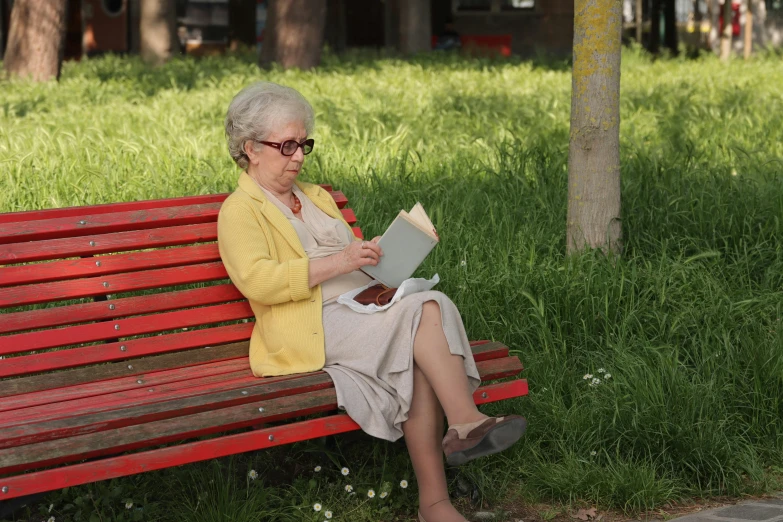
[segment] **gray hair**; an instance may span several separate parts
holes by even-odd
[[[244,149],[247,140],[254,141],[265,140],[274,130],[293,122],[303,122],[308,135],[313,131],[315,117],[313,109],[307,100],[295,89],[270,82],[259,82],[244,88],[234,97],[229,106],[225,120],[225,129],[230,155],[243,170],[248,167],[249,161]],[[253,143],[254,150],[257,145]]]

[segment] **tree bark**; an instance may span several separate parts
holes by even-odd
[[[636,34],[636,39],[638,44],[641,45],[642,43],[643,27],[643,5],[642,0],[636,0],[635,4]]]
[[[400,49],[403,53],[410,54],[429,51],[432,47],[431,8],[429,0],[400,0]]]
[[[660,26],[661,4],[661,0],[652,0],[651,3],[650,15],[651,25],[649,45],[648,49],[651,53],[656,54],[660,51]]]
[[[676,23],[676,11],[675,0],[665,0],[664,6],[665,36],[665,45],[671,51],[672,56],[676,56],[679,52],[678,47],[678,35]]]
[[[256,38],[256,0],[229,0],[229,46],[231,50],[236,50],[243,45],[255,48]]]
[[[173,53],[177,52],[179,45],[176,33],[176,6],[174,0],[141,0],[140,33],[140,51],[143,61],[155,65],[159,65],[169,60]]]
[[[620,199],[619,112],[622,5],[618,0],[575,0],[575,11],[568,186],[567,247],[569,254],[588,248],[599,248],[606,252],[620,253],[621,249]]]
[[[723,26],[720,38],[720,59],[725,62],[729,62],[731,55],[731,49],[733,36],[732,27],[733,14],[732,5],[732,0],[724,0],[723,7]]]
[[[295,68],[306,70],[316,67],[320,62],[324,38],[326,13],[326,0],[270,0],[268,4],[266,28],[260,59],[260,65],[265,66],[273,62],[280,64],[284,69]]]
[[[8,75],[29,78],[35,81],[47,81],[53,79],[59,79],[64,48],[67,16],[67,0],[16,0],[11,13],[8,41],[4,59],[4,67]]]
[[[751,56],[752,51],[753,29],[753,0],[746,0],[747,5],[745,21],[744,50],[744,59],[748,60]]]

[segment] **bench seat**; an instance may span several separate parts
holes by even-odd
[[[360,429],[346,414],[338,413],[333,383],[325,372],[255,379],[248,365],[248,342],[254,317],[246,300],[227,278],[216,245],[216,218],[225,194],[0,214],[0,342],[0,491],[0,500]],[[473,398],[479,404],[527,395],[527,382],[517,378],[523,365],[499,342],[478,341],[471,344],[483,382]],[[357,221],[343,194],[327,186],[350,225]]]

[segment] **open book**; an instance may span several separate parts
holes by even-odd
[[[431,221],[418,201],[410,212],[401,211],[379,240],[379,245],[384,253],[378,265],[361,267],[365,273],[389,287],[399,287],[402,282],[410,277],[438,242],[439,238]]]

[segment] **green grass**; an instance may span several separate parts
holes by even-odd
[[[441,274],[440,288],[459,305],[470,337],[504,340],[525,364],[531,396],[484,408],[488,412],[519,412],[531,423],[524,441],[505,453],[466,467],[452,478],[475,483],[479,496],[494,506],[514,496],[526,501],[589,502],[634,513],[692,497],[753,494],[775,487],[783,458],[783,298],[783,176],[783,68],[774,56],[723,66],[713,58],[652,61],[635,51],[623,54],[621,137],[624,253],[615,263],[593,253],[570,259],[564,255],[570,82],[568,64],[481,60],[435,55],[410,61],[365,55],[329,56],[317,72],[259,71],[248,56],[177,60],[153,71],[134,58],[109,57],[66,64],[60,85],[2,84],[0,115],[0,212],[231,191],[238,175],[226,151],[221,124],[230,99],[243,85],[264,78],[299,88],[316,109],[316,148],[305,164],[305,179],[331,183],[346,193],[368,236],[380,233],[398,210],[420,200],[432,215],[443,241],[421,268],[422,275]],[[314,442],[52,493],[41,505],[41,517],[52,502],[59,520],[91,519],[198,520],[324,520],[311,506],[319,501],[340,520],[388,520],[415,512],[415,486],[403,444],[341,437],[325,446]],[[380,492],[385,482],[393,495],[364,502],[368,487]],[[338,472],[344,464],[352,469],[349,483]],[[256,482],[245,479],[250,468],[262,474]],[[347,482],[360,494],[350,497],[342,489]],[[413,482],[405,491],[396,485],[403,478]],[[592,387],[584,374],[602,378]]]

